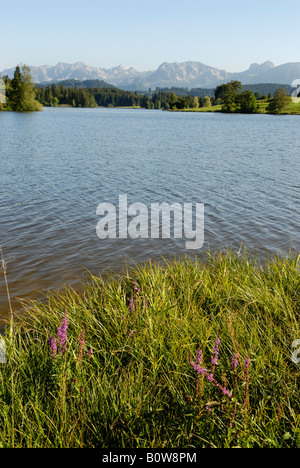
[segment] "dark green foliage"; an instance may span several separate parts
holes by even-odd
[[[217,87],[215,91],[215,100],[222,104],[222,111],[228,113],[256,113],[258,110],[258,106],[256,97],[252,91],[246,90],[242,91],[242,84],[237,81],[231,81],[230,83],[224,84]],[[257,93],[257,97],[261,97],[259,93]]]
[[[290,102],[290,99],[286,92],[284,88],[279,88],[276,92],[267,109],[269,113],[274,114],[279,114],[283,112],[286,107]]]
[[[43,85],[36,86],[37,100],[45,106],[50,106],[63,105],[75,107],[140,107],[150,109],[158,109],[167,108],[168,104],[169,93],[160,92],[151,93],[151,97],[144,94],[140,94],[122,90],[103,82],[105,86],[89,87],[92,85],[102,83],[98,80],[89,80],[77,83],[75,80],[64,82],[47,86]],[[75,82],[77,86],[69,86]],[[58,100],[54,101],[55,97]]]
[[[241,91],[242,87],[241,83],[237,81],[231,81],[230,83],[224,84],[217,87],[215,91],[215,99],[223,104],[222,111],[229,113],[237,112],[239,107],[239,102],[237,98],[239,92]]]
[[[203,99],[203,107],[210,107],[212,105],[211,100],[211,99],[209,96],[205,96]]]
[[[17,66],[14,74],[14,78],[11,80],[7,77],[5,78],[6,88],[7,103],[6,108],[9,110],[21,112],[27,112],[38,111],[42,109],[42,107],[36,99],[36,94],[34,85],[31,78],[30,71],[29,67],[24,65],[21,72],[20,66]]]
[[[238,95],[238,97],[237,101],[239,105],[240,111],[242,113],[253,113],[257,112],[258,108],[257,100],[254,94],[250,91],[243,91],[242,93]]]

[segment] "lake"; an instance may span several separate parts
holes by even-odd
[[[261,257],[276,253],[284,256],[291,248],[296,252],[300,251],[299,227],[300,171],[300,116],[240,115],[226,115],[214,113],[179,113],[145,110],[121,109],[87,109],[51,108],[39,113],[22,114],[5,112],[0,113],[0,243],[8,263],[8,279],[14,306],[17,297],[36,298],[48,290],[54,290],[69,284],[78,288],[86,270],[96,274],[121,271],[127,265],[184,254],[193,255],[193,251],[185,250],[185,239],[99,239],[95,230],[100,217],[96,215],[97,206],[103,202],[118,203],[119,194],[127,194],[129,203],[140,202],[149,206],[153,203],[205,203],[205,242],[199,254],[228,247],[237,252],[243,244],[251,251],[258,251]],[[4,277],[0,274],[0,317],[5,317],[8,311]]]

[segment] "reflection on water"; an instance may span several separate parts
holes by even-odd
[[[8,265],[8,278],[12,297],[38,297],[41,292],[68,284],[78,286],[86,268],[94,274],[122,270],[123,266],[167,256],[186,254],[184,239],[156,240],[109,239],[101,241],[96,235],[97,207],[102,201],[117,205],[120,194],[128,194],[128,203],[141,202],[148,206],[152,203],[205,203],[205,243],[202,252],[230,246],[237,251],[242,243],[251,250],[258,250],[263,255],[267,253],[286,253],[292,247],[299,252],[300,142],[300,120],[298,116],[230,115],[194,113],[174,113],[144,110],[92,109],[45,109],[43,113],[26,114],[0,113],[1,136],[0,143],[1,170],[0,175],[0,241],[6,258],[15,257]],[[0,275],[0,315],[4,316],[8,310],[3,276]]]

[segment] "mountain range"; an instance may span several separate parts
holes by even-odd
[[[109,69],[92,67],[83,62],[78,62],[73,64],[59,63],[55,66],[45,65],[44,66],[30,67],[33,80],[36,84],[45,83],[58,82],[71,79],[80,80],[84,80],[99,79],[125,90],[143,90],[154,89],[158,87],[209,88],[213,88],[220,84],[233,80],[237,80],[244,84],[272,83],[285,84],[291,85],[293,81],[300,78],[300,62],[288,63],[278,66],[269,61],[261,64],[253,63],[245,72],[233,73],[206,65],[200,62],[190,61],[181,63],[170,63],[164,62],[155,71],[150,71],[140,72],[133,68],[121,65]],[[12,78],[14,73],[14,68],[1,71],[1,76],[7,75]]]

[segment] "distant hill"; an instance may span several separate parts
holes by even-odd
[[[293,63],[288,63],[271,69],[266,71],[260,75],[253,78],[249,83],[257,84],[258,83],[284,83],[292,85],[294,80],[300,79],[300,62]]]
[[[194,87],[200,84],[203,87],[209,87],[213,85],[217,82],[223,82],[227,77],[227,71],[217,69],[198,62],[186,62],[184,63],[162,63],[157,70],[147,77],[147,85],[152,86],[168,86],[171,82],[172,86],[181,87]]]
[[[282,84],[291,86],[293,81],[300,78],[300,62],[289,63],[278,66],[269,61],[260,64],[254,63],[245,71],[237,73],[230,72],[206,65],[200,62],[190,61],[181,63],[169,63],[165,62],[153,71],[140,72],[131,67],[126,67],[122,65],[108,69],[92,67],[82,62],[72,64],[60,63],[55,66],[46,65],[39,67],[30,67],[34,83],[73,82],[73,80],[83,82],[90,80],[98,80],[117,87],[128,91],[156,89],[156,87],[169,88],[175,87],[182,88],[213,88],[220,84],[233,80],[241,81],[245,85],[265,83]],[[13,76],[14,69],[2,70],[1,75]]]

